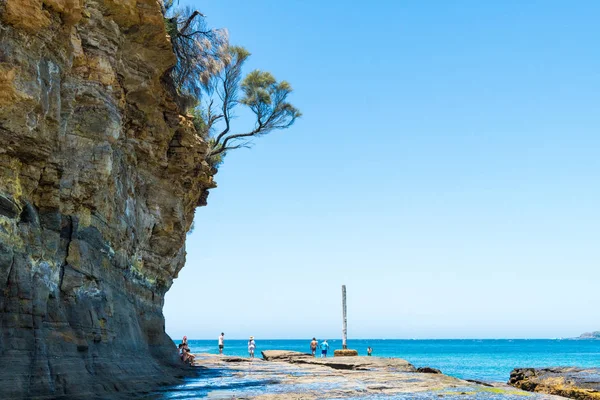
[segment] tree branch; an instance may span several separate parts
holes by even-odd
[[[224,95],[222,107],[222,111],[224,119],[226,125],[223,131],[216,137],[215,141],[215,145],[218,146],[222,138],[228,133],[230,129],[230,125],[229,110],[230,109],[229,102],[229,94],[226,81],[227,77],[227,72],[223,81],[224,91]]]
[[[187,30],[194,19],[199,15],[202,17],[206,17],[203,14],[196,10],[188,17],[188,18],[184,24],[180,30],[179,28],[179,34],[181,35]]]
[[[212,156],[220,154],[228,149],[234,148],[232,147],[228,147],[227,144],[229,141],[237,139],[244,137],[249,137],[254,136],[261,131],[262,127],[262,126],[258,125],[260,126],[250,132],[242,134],[237,134],[229,136],[224,140],[222,145],[215,147],[215,149],[209,153],[209,156]]]

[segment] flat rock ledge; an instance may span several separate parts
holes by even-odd
[[[263,351],[264,360],[204,354],[196,354],[196,364],[201,372],[198,377],[175,389],[180,398],[283,400],[356,399],[382,400],[386,399],[419,400],[463,400],[467,399],[488,400],[541,400],[560,399],[551,395],[527,393],[504,384],[486,386],[437,373],[419,373],[415,367],[406,360],[390,358],[368,357],[346,357],[316,358],[304,353],[285,351]]]
[[[517,388],[528,391],[538,393],[544,393],[562,396],[568,398],[580,400],[600,400],[600,368],[590,368],[586,369],[573,367],[554,367],[552,368],[518,368],[513,370],[510,375],[509,384]]]
[[[281,361],[296,364],[307,364],[324,366],[335,369],[342,370],[368,371],[372,370],[383,371],[410,372],[417,372],[417,369],[407,361],[399,358],[386,358],[358,356],[339,356],[326,358],[314,357],[310,354],[291,351],[269,350],[261,352],[263,359],[267,361]]]
[[[282,361],[294,364],[303,364],[320,365],[335,369],[341,369],[359,371],[385,371],[408,372],[416,372],[417,370],[412,364],[407,361],[400,358],[388,358],[356,356],[342,357],[314,357],[309,354],[294,351],[266,350],[261,353],[263,357],[266,361]]]

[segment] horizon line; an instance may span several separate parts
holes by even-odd
[[[584,340],[588,338],[572,337],[513,337],[491,338],[478,338],[475,337],[471,338],[358,338],[348,339],[348,341],[355,340],[404,340],[408,341],[425,340],[554,340],[577,339]],[[311,338],[263,338],[262,340],[279,340],[283,341],[288,340],[311,340]],[[212,341],[217,339],[211,338],[188,338],[188,340],[201,340]],[[226,338],[226,340],[248,340],[248,338],[240,338],[235,337],[231,338]],[[325,339],[333,341],[342,340],[342,338],[334,338],[332,339]],[[593,340],[598,340],[596,339],[590,338],[588,339]]]

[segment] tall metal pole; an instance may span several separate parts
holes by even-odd
[[[346,286],[342,284],[342,295],[343,317],[343,330],[342,345],[343,349],[347,349],[347,317],[346,296]]]

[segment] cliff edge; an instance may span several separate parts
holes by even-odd
[[[185,262],[185,238],[197,206],[205,204],[207,189],[213,187],[211,167],[204,161],[207,145],[196,133],[190,120],[181,114],[163,81],[165,74],[176,62],[165,28],[159,0],[5,0],[0,3],[0,399],[73,397],[150,389],[149,385],[171,382],[181,372],[173,342],[166,335],[162,311],[164,296]]]

